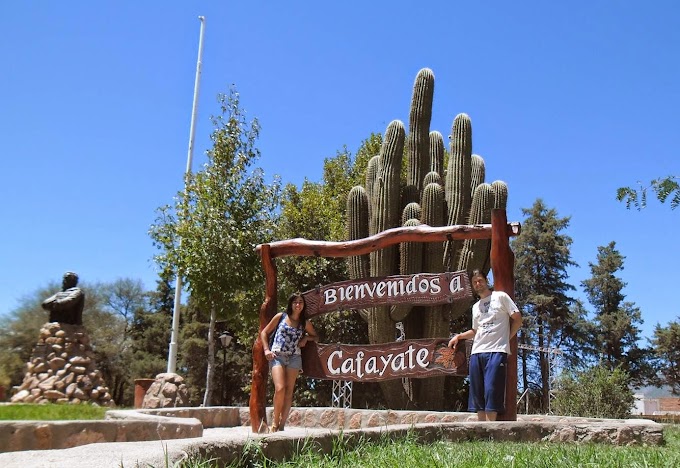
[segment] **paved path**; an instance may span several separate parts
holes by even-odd
[[[101,468],[166,467],[188,455],[187,453],[196,454],[201,447],[209,447],[213,450],[222,450],[234,455],[240,454],[247,441],[267,438],[272,441],[279,440],[302,440],[313,435],[327,434],[337,432],[330,429],[294,427],[288,427],[285,431],[274,434],[253,434],[250,427],[206,428],[202,437],[189,439],[177,439],[165,441],[95,443],[67,449],[29,451],[0,453],[0,468],[39,468],[43,467],[76,468]],[[166,455],[171,462],[166,464]]]

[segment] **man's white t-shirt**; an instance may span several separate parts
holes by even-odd
[[[505,292],[497,291],[492,291],[491,295],[481,299],[473,305],[472,312],[472,327],[476,332],[471,352],[473,354],[487,352],[499,352],[510,353],[510,322],[509,318],[513,313],[518,312],[518,308],[509,296]]]

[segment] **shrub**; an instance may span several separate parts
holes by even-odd
[[[634,404],[634,396],[629,384],[630,378],[626,372],[619,368],[611,370],[602,365],[598,365],[580,372],[565,375],[558,380],[555,402],[555,409],[557,413],[562,415],[601,418],[624,418],[629,417]]]

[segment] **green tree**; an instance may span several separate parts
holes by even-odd
[[[207,339],[210,320],[210,314],[198,306],[191,295],[182,311],[178,346],[178,370],[185,378],[185,382],[189,390],[190,405],[197,406],[203,404],[207,386],[207,375],[208,361],[205,357],[210,353]]]
[[[180,324],[178,359],[178,372],[184,376],[186,384],[189,390],[189,405],[196,406],[203,404],[207,385],[207,373],[208,361],[206,357],[209,351],[209,344],[207,338],[210,321],[210,316],[209,312],[198,307],[195,300],[190,296],[187,303],[182,309]],[[215,385],[210,404],[246,406],[250,397],[252,362],[252,337],[246,336],[247,341],[242,342],[236,337],[227,349],[222,348],[218,336],[215,340],[215,356],[222,359],[216,359],[214,373],[215,380],[222,382]],[[226,321],[220,321],[221,332],[228,326]],[[256,315],[257,308],[253,308],[250,315]],[[260,287],[258,300],[262,300],[262,292]]]
[[[149,231],[155,245],[162,251],[155,259],[163,270],[176,267],[198,308],[209,312],[207,375],[207,382],[204,403],[207,407],[211,402],[215,352],[213,330],[217,316],[224,317],[230,328],[249,340],[256,335],[257,315],[247,299],[255,296],[243,292],[261,288],[263,276],[255,246],[271,239],[280,189],[277,177],[271,184],[267,184],[262,169],[252,167],[261,154],[255,145],[259,132],[258,120],[248,122],[240,104],[238,94],[233,88],[229,94],[217,96],[222,113],[211,118],[215,127],[211,135],[213,146],[207,153],[207,161],[202,170],[186,176],[185,190],[177,195],[175,205],[160,208],[158,220]]]
[[[280,240],[301,237],[312,240],[341,241],[346,239],[345,215],[347,195],[353,185],[359,182],[364,176],[368,160],[379,151],[382,140],[381,134],[371,134],[360,146],[354,158],[346,147],[331,158],[325,158],[324,162],[322,182],[313,182],[305,179],[300,189],[292,184],[287,184],[283,192],[281,204],[281,213],[274,237]],[[300,257],[284,257],[277,264],[281,281],[281,289],[285,295],[297,289],[304,291],[317,285],[347,279],[347,270],[344,259]]]
[[[602,418],[627,418],[630,414],[635,401],[628,374],[620,368],[612,369],[605,365],[597,365],[588,369],[573,373],[566,373],[558,381],[555,403],[555,410],[558,415]]]
[[[132,380],[139,378],[153,378],[167,369],[168,348],[170,339],[170,332],[174,300],[174,289],[167,278],[161,275],[155,291],[146,293],[148,304],[146,308],[138,308],[135,312],[130,332],[131,340],[131,354],[130,373]]]
[[[134,376],[131,372],[133,359],[132,346],[133,340],[132,331],[135,317],[147,308],[147,295],[140,280],[128,278],[120,278],[110,283],[101,284],[99,293],[102,311],[110,316],[111,327],[100,331],[102,338],[95,346],[95,353],[102,364],[102,372],[108,384],[113,399],[117,405],[131,406],[134,398]]]
[[[48,321],[49,315],[40,306],[41,302],[55,292],[61,290],[61,285],[56,282],[52,282],[22,297],[19,301],[18,307],[0,318],[0,367],[9,379],[9,386],[20,385],[23,380],[25,365],[29,361],[33,349],[38,339],[41,326]],[[90,295],[86,292],[86,302],[83,317],[84,321],[88,319],[89,311],[91,304]],[[85,286],[81,283],[80,287],[85,290]]]
[[[653,374],[649,361],[651,350],[639,348],[640,330],[639,326],[643,323],[640,310],[635,304],[624,300],[623,288],[627,285],[616,274],[623,269],[624,258],[616,248],[614,241],[605,246],[598,247],[597,264],[589,263],[592,277],[581,282],[590,303],[595,309],[595,324],[593,335],[589,341],[593,345],[592,352],[611,370],[620,367],[631,376],[635,384],[641,384],[650,379]]]
[[[563,232],[569,227],[570,217],[559,217],[556,210],[547,208],[542,199],[537,199],[531,208],[521,210],[527,218],[523,221],[521,234],[513,241],[512,246],[516,256],[515,272],[516,278],[516,299],[524,317],[524,325],[519,333],[519,342],[543,350],[572,347],[577,341],[579,334],[576,328],[578,321],[573,312],[574,299],[567,294],[576,288],[567,282],[568,277],[567,268],[577,264],[571,259],[570,248],[573,240]],[[553,356],[548,352],[537,352],[543,408],[548,409],[550,394],[550,360]],[[537,355],[525,349],[521,350],[522,373],[525,391],[529,386],[529,355]]]
[[[670,197],[671,210],[677,208],[680,204],[680,185],[678,182],[679,177],[670,175],[665,177],[654,179],[646,186],[639,182],[637,189],[630,187],[621,187],[617,189],[617,201],[625,201],[628,210],[634,205],[639,211],[647,206],[647,196],[649,191],[654,192],[661,203],[664,203]]]
[[[658,365],[658,369],[663,383],[671,387],[673,394],[680,395],[680,322],[676,320],[663,327],[657,324],[654,331],[654,336],[652,340],[652,344]]]
[[[345,215],[347,192],[363,179],[368,161],[371,157],[379,152],[382,141],[381,134],[371,134],[360,146],[354,157],[346,147],[333,157],[324,159],[323,178],[321,182],[313,182],[306,179],[299,190],[294,184],[288,184],[283,191],[280,217],[274,238],[281,240],[298,237],[314,240],[341,241],[346,239]],[[341,258],[303,257],[285,257],[276,260],[281,294],[278,303],[283,304],[291,292],[308,290],[316,286],[348,279],[346,260]],[[363,344],[368,342],[367,325],[356,312],[347,311],[323,315],[313,320],[322,342],[334,342]],[[296,404],[330,406],[331,381],[309,381],[305,379],[296,389]],[[355,383],[353,389],[353,400],[357,405],[376,404],[375,396],[380,394],[376,389],[376,384]]]
[[[112,313],[120,317],[124,323],[123,338],[126,342],[130,335],[135,319],[135,315],[140,313],[146,305],[147,294],[144,289],[141,281],[137,279],[127,278],[120,278],[109,284],[103,286],[103,305]]]

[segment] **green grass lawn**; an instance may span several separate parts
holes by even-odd
[[[241,462],[230,466],[265,467],[275,466],[286,467],[401,467],[407,468],[456,467],[474,468],[485,467],[542,467],[549,468],[572,467],[623,467],[627,468],[646,467],[680,467],[680,426],[668,426],[664,433],[666,442],[665,446],[633,447],[612,446],[603,444],[527,443],[480,441],[454,443],[448,442],[439,442],[432,444],[421,444],[411,437],[395,441],[385,440],[379,443],[363,443],[352,449],[345,448],[339,438],[330,454],[318,454],[312,445],[304,446],[296,457],[284,463],[274,463],[261,457],[256,446],[252,446],[244,455]],[[209,466],[206,461],[187,462],[184,466],[188,467]]]
[[[103,419],[106,412],[109,408],[86,405],[70,405],[48,404],[41,405],[33,404],[12,404],[8,405],[0,405],[0,420],[92,420]]]

